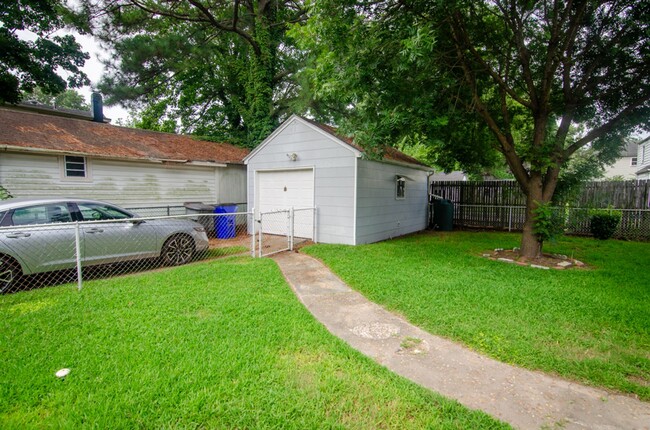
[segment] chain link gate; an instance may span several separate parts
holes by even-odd
[[[316,208],[301,208],[297,209],[292,208],[288,209],[265,212],[261,212],[255,223],[255,229],[253,232],[252,256],[262,257],[289,250],[293,250],[296,245],[304,243],[308,241],[315,241],[316,233]]]

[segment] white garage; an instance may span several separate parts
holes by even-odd
[[[248,177],[248,206],[254,208],[257,220],[263,213],[295,209],[294,236],[312,238],[317,242],[355,245],[383,240],[426,229],[427,223],[427,182],[429,167],[394,149],[387,148],[382,160],[369,160],[362,149],[350,139],[337,135],[336,129],[293,115],[244,159]],[[263,222],[263,232],[273,234],[277,228]],[[300,210],[316,207],[315,213]],[[278,220],[277,229],[280,235],[282,221]]]

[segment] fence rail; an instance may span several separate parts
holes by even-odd
[[[198,213],[187,208],[185,205],[166,205],[164,206],[129,207],[125,207],[125,209],[136,213],[140,216],[147,217],[172,216]],[[244,202],[240,203],[226,204],[229,206],[237,206],[237,212],[243,213],[248,211],[247,208],[247,203]],[[215,204],[214,206],[219,206]]]

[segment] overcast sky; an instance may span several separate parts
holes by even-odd
[[[72,33],[77,41],[82,47],[83,51],[89,53],[90,57],[86,62],[82,70],[87,74],[93,86],[97,85],[101,78],[105,68],[99,59],[108,57],[109,53],[103,51],[97,42],[93,38],[89,36]],[[126,119],[128,116],[128,112],[120,106],[104,106],[104,115],[109,118],[114,125],[118,119]],[[90,102],[90,95],[92,91],[91,87],[87,86],[77,90]]]
[[[60,30],[54,34],[72,34],[81,46],[83,52],[87,52],[90,56],[82,69],[87,75],[91,82],[91,86],[86,86],[75,90],[83,95],[86,100],[89,104],[92,91],[92,86],[96,86],[99,82],[104,72],[104,67],[99,58],[106,58],[110,54],[102,49],[96,41],[90,36],[83,35],[67,30]],[[104,115],[114,124],[120,119],[126,120],[128,116],[128,112],[120,106],[108,106],[104,105]],[[18,31],[19,38],[26,40],[35,40],[37,36],[33,33],[28,31]],[[65,70],[60,73],[65,76]]]

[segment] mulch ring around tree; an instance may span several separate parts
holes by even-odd
[[[558,270],[575,269],[589,269],[589,266],[582,262],[565,255],[555,254],[544,254],[540,257],[532,259],[520,256],[518,248],[510,249],[503,249],[499,248],[489,252],[483,253],[482,256],[491,260],[512,264],[542,269],[554,269]]]

